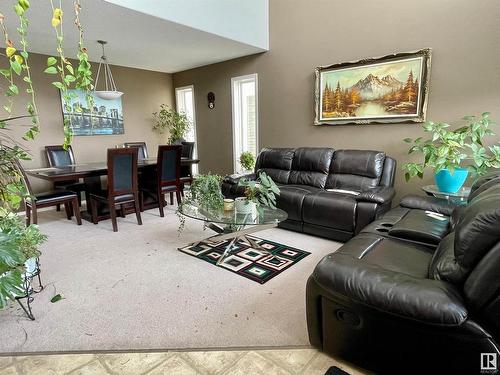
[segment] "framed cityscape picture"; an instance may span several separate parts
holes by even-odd
[[[121,97],[113,100],[104,100],[91,93],[87,94],[87,92],[80,90],[70,89],[68,91],[70,102],[66,103],[64,98],[61,94],[61,100],[64,119],[69,119],[74,136],[112,135],[124,134],[124,128],[122,102]],[[87,95],[91,95],[92,99],[92,108],[90,108],[87,99]]]
[[[315,125],[363,124],[380,123],[425,122],[429,86],[431,55],[431,49],[423,49],[418,51],[397,54],[316,68],[315,99]]]

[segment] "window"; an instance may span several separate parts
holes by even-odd
[[[257,95],[258,89],[258,85],[257,74],[252,74],[244,76],[232,78],[231,82],[232,86],[232,101],[233,123],[233,151],[234,171],[239,174],[243,171],[239,162],[239,158],[242,152],[249,151],[256,157],[258,150],[258,99]]]
[[[190,121],[192,125],[189,130],[188,134],[186,136],[186,141],[191,142],[195,142],[194,154],[193,158],[197,158],[197,153],[196,124],[195,117],[194,94],[194,88],[191,84],[191,86],[181,87],[175,89],[176,95],[176,108],[177,112],[181,113],[185,113],[187,117]],[[198,165],[193,163],[192,170],[193,174],[198,174]]]

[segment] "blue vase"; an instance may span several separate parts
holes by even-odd
[[[466,169],[460,168],[456,168],[452,174],[446,169],[441,170],[435,174],[435,181],[437,186],[441,192],[448,193],[454,193],[458,192],[465,182],[467,178],[469,171]]]

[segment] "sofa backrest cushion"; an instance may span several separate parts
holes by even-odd
[[[385,152],[365,150],[338,150],[334,153],[325,187],[335,189],[346,189],[361,190],[372,187],[378,186],[383,173],[386,156]]]
[[[472,185],[470,193],[468,197],[468,201],[471,201],[480,194],[494,186],[500,185],[500,172],[496,171],[495,172],[491,172],[487,174],[477,178]]]
[[[500,186],[489,189],[478,196],[461,211],[461,216],[455,227],[455,233],[454,250],[456,259],[461,266],[471,269],[484,257],[487,252],[500,241]]]
[[[327,178],[334,150],[330,148],[296,148],[294,156],[288,184],[308,185],[324,189]]]
[[[272,178],[274,182],[282,184],[287,184],[292,166],[293,156],[294,158],[295,149],[291,148],[263,148],[259,154],[256,162],[255,169],[256,173],[264,172]]]
[[[433,256],[429,269],[429,278],[450,282],[456,284],[460,284],[464,282],[467,276],[469,270],[461,266],[456,259],[454,251],[455,233],[453,232],[444,237],[441,241]]]

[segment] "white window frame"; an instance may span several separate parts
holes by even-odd
[[[232,114],[233,158],[233,169],[235,173],[241,172],[239,162],[239,150],[237,150],[236,139],[236,126],[241,126],[241,120],[239,117],[238,109],[242,107],[241,98],[241,93],[235,92],[235,84],[247,80],[253,80],[255,84],[255,136],[256,151],[258,154],[259,148],[259,127],[258,94],[258,74],[256,73],[234,77],[231,78],[231,87],[232,109]]]
[[[176,87],[175,91],[176,111],[180,112],[179,108],[180,102],[179,98],[182,91],[191,90],[193,99],[193,110],[192,123],[194,135],[194,140],[195,144],[193,156],[194,158],[198,157],[197,145],[198,139],[197,140],[196,117],[196,113],[195,96],[194,85],[186,85],[188,86]],[[192,164],[192,172],[195,176],[199,171],[198,164]]]

